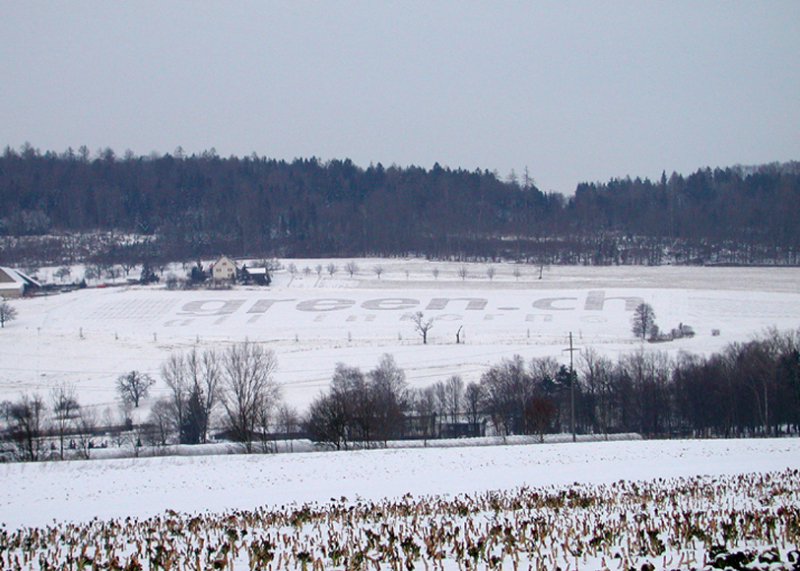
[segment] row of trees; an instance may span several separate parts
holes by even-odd
[[[641,350],[621,356],[616,362],[590,348],[581,352],[575,374],[571,377],[568,369],[551,358],[533,359],[527,366],[518,356],[490,368],[481,379],[484,410],[501,434],[541,432],[544,428],[563,433],[570,429],[572,386],[574,381],[575,420],[577,432],[600,434],[619,432],[633,432],[654,436],[684,435],[697,436],[719,436],[770,435],[800,428],[800,333],[771,330],[765,337],[744,343],[731,344],[722,352],[706,357],[683,353],[672,359],[665,352]]]
[[[406,397],[407,389],[404,371],[398,367],[390,355],[384,355],[376,368],[365,374],[358,368],[338,363],[334,372],[329,391],[318,396],[311,404],[305,422],[306,430],[315,441],[328,443],[337,449],[346,449],[355,443],[384,442],[404,436],[405,430]]]
[[[800,214],[800,164],[794,163],[747,168],[705,169],[685,177],[675,173],[655,181],[629,178],[579,185],[573,198],[540,191],[529,174],[502,179],[494,172],[474,170],[371,165],[364,169],[347,160],[296,159],[290,163],[256,156],[222,158],[212,151],[187,157],[181,152],[159,156],[118,156],[109,148],[92,155],[87,149],[57,154],[26,146],[17,151],[7,148],[0,158],[0,234],[15,238],[0,251],[0,263],[25,263],[24,256],[57,255],[58,241],[47,240],[38,249],[19,237],[67,232],[78,233],[109,231],[148,236],[150,240],[114,243],[104,253],[114,258],[139,257],[137,261],[192,260],[224,251],[237,256],[347,256],[419,254],[437,258],[486,259],[510,258],[547,263],[654,264],[664,262],[798,263],[800,244],[795,222]]]
[[[364,375],[359,369],[338,364],[329,391],[319,396],[308,410],[306,426],[311,437],[339,449],[382,442],[394,438],[424,438],[480,435],[487,421],[497,435],[563,433],[574,429],[581,434],[639,433],[651,437],[687,436],[722,437],[769,435],[800,430],[800,332],[769,331],[765,338],[729,345],[723,352],[706,357],[682,353],[674,359],[664,352],[639,350],[622,356],[615,362],[591,348],[581,352],[574,372],[551,357],[535,358],[527,362],[519,356],[505,359],[485,371],[478,382],[467,383],[457,376],[424,389],[407,389],[402,372],[386,354],[377,368]]]
[[[222,352],[210,349],[200,352],[195,349],[186,354],[174,353],[162,364],[160,375],[168,390],[168,396],[161,397],[152,404],[147,424],[150,443],[162,446],[174,441],[184,444],[208,443],[212,428],[217,427],[218,436],[241,444],[246,452],[253,452],[259,444],[264,452],[270,449],[279,417],[286,425],[286,417],[294,414],[286,407],[281,407],[281,388],[273,376],[278,363],[274,352],[257,343],[244,342],[232,345]],[[120,377],[119,389],[123,399],[131,402],[131,375]]]
[[[800,331],[769,331],[763,337],[727,346],[724,351],[704,357],[681,352],[675,359],[663,352],[638,350],[613,360],[591,348],[581,351],[574,372],[550,356],[527,361],[516,355],[487,368],[478,382],[465,383],[458,375],[425,388],[408,388],[404,372],[388,354],[368,373],[342,363],[336,365],[329,389],[316,397],[303,418],[281,403],[279,386],[273,377],[277,362],[273,351],[253,343],[234,344],[223,352],[208,350],[172,355],[161,367],[161,378],[170,391],[151,405],[148,421],[137,428],[129,420],[128,430],[154,445],[207,443],[214,427],[216,436],[241,443],[245,452],[272,451],[275,438],[304,436],[335,449],[380,445],[394,439],[475,436],[486,434],[489,427],[497,435],[561,433],[573,430],[582,434],[639,433],[649,437],[693,436],[708,437],[766,436],[800,431]],[[91,408],[81,407],[73,388],[62,386],[53,390],[49,404],[39,396],[24,396],[16,403],[3,403],[2,414],[18,460],[90,456],[91,440],[99,425]],[[151,386],[152,378],[133,373],[121,376],[117,384],[123,401],[135,407]]]
[[[218,424],[229,439],[243,444],[245,451],[252,452],[256,441],[267,447],[280,401],[280,388],[274,377],[277,361],[274,352],[259,344],[246,342],[233,345],[221,354],[212,349],[201,352],[194,350],[187,354],[174,354],[162,365],[161,376],[169,388],[170,396],[156,402],[151,413],[151,423],[157,427],[161,443],[165,444],[172,433],[177,434],[179,442],[186,444],[206,443],[213,420],[219,408],[222,417]]]
[[[99,424],[94,408],[81,406],[74,387],[69,385],[59,385],[51,391],[49,401],[40,395],[24,395],[16,402],[0,402],[0,417],[5,425],[5,441],[11,443],[12,449],[2,448],[0,459],[6,459],[9,454],[20,461],[37,461],[47,459],[58,459],[63,460],[69,457],[89,458],[94,434]]]
[[[245,342],[235,344],[220,352],[212,349],[200,352],[193,350],[186,354],[175,353],[161,366],[160,377],[168,389],[167,395],[151,403],[149,414],[143,422],[136,421],[134,412],[149,395],[156,380],[138,371],[132,371],[118,377],[116,386],[120,399],[122,418],[116,424],[108,417],[99,422],[94,408],[80,406],[74,386],[61,385],[52,390],[50,402],[39,395],[24,395],[16,402],[3,402],[2,409],[6,440],[13,445],[12,455],[20,460],[64,459],[68,457],[88,458],[101,434],[116,440],[119,445],[130,444],[135,449],[145,444],[161,446],[171,443],[196,444],[209,442],[212,428],[216,428],[220,437],[240,443],[246,452],[254,452],[259,445],[264,452],[271,448],[277,421],[283,422],[282,430],[297,430],[296,413],[281,404],[280,388],[274,377],[277,361],[274,352],[260,344]]]

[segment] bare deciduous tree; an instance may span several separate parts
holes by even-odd
[[[151,417],[154,409],[158,406],[158,414],[168,415],[170,432],[179,433],[187,415],[187,404],[189,396],[189,386],[184,357],[180,354],[174,353],[162,364],[160,371],[161,378],[170,390],[169,408],[163,404],[161,399],[155,403],[151,409]],[[161,420],[151,418],[151,422]]]
[[[171,434],[175,433],[174,422],[175,415],[173,402],[169,399],[165,398],[159,398],[152,406],[148,419],[149,429],[146,435],[147,442],[153,446],[164,446],[168,443]]]
[[[457,375],[452,375],[445,383],[446,410],[450,417],[451,422],[455,423],[459,421],[462,409],[464,389],[463,379]]]
[[[360,368],[347,366],[343,363],[337,363],[331,383],[331,392],[336,400],[343,403],[348,425],[348,439],[352,442],[360,442],[365,446],[369,446],[375,441],[377,430],[377,412],[367,379]]]
[[[338,266],[332,262],[331,262],[326,266],[326,270],[330,276],[331,278],[335,275],[338,270]]]
[[[635,308],[631,323],[632,323],[632,331],[635,336],[644,340],[651,331],[655,323],[656,316],[653,307],[646,303],[641,303]]]
[[[349,367],[343,363],[337,363],[334,372],[329,393],[320,394],[311,404],[304,425],[314,441],[324,443],[338,450],[346,450],[356,442],[368,442],[370,438],[369,432],[372,426],[371,412],[365,405],[367,398],[365,377],[358,367]]]
[[[54,272],[54,276],[60,279],[62,282],[71,275],[71,269],[67,266],[63,266]]]
[[[23,461],[36,461],[42,459],[43,451],[42,441],[45,425],[45,405],[43,399],[38,395],[29,396],[24,394],[18,402],[12,404],[9,410],[9,430],[11,438],[15,445],[17,458]]]
[[[181,443],[188,444],[206,443],[211,416],[218,399],[221,372],[219,356],[212,348],[201,353],[194,349],[186,355],[173,354],[162,366],[161,371],[162,377],[172,393],[172,409],[174,416],[173,422]]]
[[[222,360],[222,403],[225,410],[227,427],[233,440],[240,442],[248,453],[253,452],[253,440],[257,438],[256,431],[260,424],[264,424],[264,415],[272,412],[280,397],[280,387],[272,376],[277,366],[277,359],[273,351],[255,343],[246,341],[232,346],[224,353]]]
[[[64,383],[53,388],[51,392],[52,422],[53,428],[59,442],[59,459],[65,460],[65,442],[68,436],[76,432],[78,418],[80,411],[80,407],[78,403],[75,388],[75,386]]]
[[[397,366],[392,356],[385,353],[376,368],[365,375],[359,368],[337,363],[328,393],[322,394],[313,401],[304,424],[313,440],[324,443],[336,449],[347,449],[353,446],[369,447],[377,442],[384,442],[402,434],[408,399],[404,371]]]
[[[299,414],[295,408],[285,404],[278,407],[276,422],[279,431],[285,435],[290,435],[295,433],[299,430],[301,422]]]
[[[285,404],[283,404],[278,407],[276,418],[276,428],[287,440],[289,451],[293,451],[293,447],[291,438],[298,433],[301,427],[301,419],[299,414],[296,409]]]
[[[17,310],[7,302],[3,301],[0,304],[0,328],[4,327],[6,322],[9,322],[15,320],[17,316]]]
[[[613,373],[614,365],[610,358],[601,354],[596,350],[590,347],[581,351],[579,361],[584,385],[586,390],[585,401],[585,407],[586,421],[593,426],[596,433],[606,434],[612,420],[612,414],[614,379]]]
[[[155,380],[148,375],[134,370],[117,378],[117,390],[123,402],[130,403],[137,409],[141,399],[146,398],[151,387],[155,384]]]
[[[9,400],[0,401],[0,418],[5,424],[7,426],[10,420],[10,409],[12,404]]]
[[[539,280],[543,279],[543,273],[545,269],[546,263],[545,265],[544,259],[540,259],[537,263],[536,265],[537,265],[539,270],[538,274],[538,278]]]
[[[436,418],[437,402],[435,389],[432,385],[422,389],[418,388],[409,391],[409,406],[414,418],[415,427],[421,437],[425,440],[436,436]]]
[[[511,434],[524,432],[524,403],[534,394],[534,386],[530,375],[521,356],[516,355],[511,358],[503,359],[500,364],[490,367],[481,377],[481,387],[483,392],[485,409],[498,433],[504,437]]]
[[[120,264],[121,268],[127,278],[130,273],[137,265],[135,260],[127,255],[121,255]]]
[[[121,269],[114,265],[109,265],[105,270],[105,276],[114,281],[121,276]]]
[[[355,261],[350,261],[345,264],[345,269],[350,276],[352,278],[359,268]]]
[[[468,275],[468,271],[467,267],[463,265],[459,267],[458,272],[459,277],[464,281]]]
[[[303,425],[313,441],[327,445],[337,450],[347,449],[349,445],[348,432],[349,425],[347,413],[345,409],[345,404],[332,393],[318,395],[309,406]]]
[[[406,394],[407,386],[403,369],[397,366],[392,355],[384,353],[377,367],[368,373],[370,384],[369,388],[374,404],[374,408],[376,415],[376,437],[385,443],[389,438],[400,436],[403,429],[403,420],[406,407]]]
[[[383,266],[377,265],[373,267],[373,271],[378,278],[379,279],[381,279],[381,276],[384,270]]]
[[[424,315],[422,311],[417,311],[419,312],[414,313],[411,318],[417,332],[421,335],[423,340],[423,344],[427,344],[427,339],[428,331],[433,327],[434,323],[434,318],[430,318],[425,321]]]
[[[196,350],[191,352],[189,361],[192,365],[192,378],[195,384],[194,393],[197,397],[200,408],[198,412],[193,412],[193,418],[198,427],[199,441],[204,443],[207,441],[211,418],[218,401],[221,381],[221,365],[219,356],[212,348],[203,352],[198,361]]]
[[[525,422],[527,428],[527,432],[534,432],[539,435],[539,441],[544,443],[544,435],[552,420],[556,415],[557,410],[555,405],[548,399],[542,396],[531,396],[525,404],[524,410]]]
[[[77,435],[76,442],[76,453],[80,459],[89,460],[92,448],[92,439],[94,436],[97,425],[97,416],[95,408],[84,406],[79,409],[76,426]]]
[[[94,264],[86,264],[84,272],[84,279],[87,281],[92,281],[99,280],[102,275],[102,269],[98,265]]]
[[[480,385],[474,382],[467,383],[464,393],[464,402],[468,420],[472,424],[476,425],[480,422],[481,410],[483,403],[483,391]]]

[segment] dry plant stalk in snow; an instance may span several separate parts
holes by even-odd
[[[291,569],[460,570],[491,569],[680,569],[743,568],[796,569],[800,533],[800,471],[788,470],[775,473],[630,482],[620,481],[610,485],[579,485],[502,491],[452,497],[404,498],[374,502],[342,498],[325,505],[298,505],[214,514],[186,515],[173,512],[142,521],[131,518],[0,531],[0,566],[4,569],[181,569]]]

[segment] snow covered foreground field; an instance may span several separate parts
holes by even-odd
[[[634,441],[447,448],[402,449],[262,455],[232,455],[185,457],[170,457],[0,465],[0,521],[11,529],[21,526],[43,526],[56,521],[87,521],[93,518],[151,517],[169,509],[181,512],[219,511],[308,502],[326,502],[332,498],[367,499],[397,498],[409,493],[413,495],[452,495],[527,486],[535,487],[575,483],[606,484],[623,479],[632,481],[700,475],[738,474],[800,468],[800,439],[773,439],[666,441]]]
[[[209,456],[1,465],[0,566],[21,569],[54,568],[173,569],[674,569],[795,569],[800,531],[800,439],[755,440],[601,442],[570,444],[383,450],[248,456]]]

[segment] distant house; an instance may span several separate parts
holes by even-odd
[[[0,299],[19,298],[34,289],[41,287],[41,284],[37,281],[18,270],[4,267],[0,267]]]
[[[212,265],[212,280],[216,283],[234,283],[237,275],[237,266],[228,256],[223,255]]]

